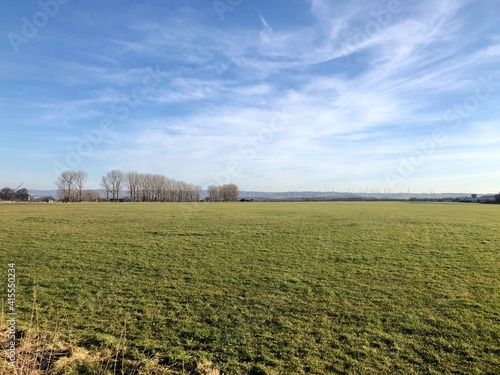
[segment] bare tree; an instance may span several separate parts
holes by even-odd
[[[167,178],[165,182],[166,186],[165,185],[166,193],[166,199],[168,202],[172,202],[176,201],[176,199],[177,195],[175,191],[176,189],[176,181],[172,179]]]
[[[58,192],[60,200],[67,202],[81,202],[81,193],[83,189],[84,184],[88,176],[86,172],[82,171],[73,171],[69,170],[61,172],[61,173],[56,182],[58,188]]]
[[[82,190],[80,197],[81,197],[81,201],[86,202],[98,202],[101,198],[101,197],[98,191],[94,190]]]
[[[82,193],[84,184],[86,181],[88,176],[86,172],[82,171],[77,171],[75,172],[74,173],[74,185],[77,192],[77,201],[80,202],[82,201]]]
[[[64,202],[70,202],[72,197],[73,192],[75,187],[75,171],[63,171],[58,178],[56,184],[58,188],[58,192],[60,200]]]
[[[126,176],[126,181],[128,185],[129,194],[130,196],[130,201],[135,202],[139,201],[139,196],[140,178],[140,174],[136,172],[128,172]]]
[[[113,179],[113,183],[116,196],[116,200],[118,200],[119,199],[120,191],[122,187],[123,181],[124,181],[126,176],[125,175],[122,171],[116,170],[112,170],[111,173]]]
[[[211,185],[208,187],[209,200],[213,202],[221,201],[220,187],[219,186]]]
[[[200,201],[201,199],[201,195],[202,187],[198,185],[196,185],[193,187],[195,191],[195,199],[196,201]]]
[[[123,181],[125,180],[126,175],[121,171],[117,170],[113,170],[109,172],[104,176],[103,176],[101,184],[111,192],[113,202],[114,201],[118,201]],[[107,195],[108,197],[108,192]]]
[[[209,197],[210,201],[237,201],[239,196],[239,189],[237,185],[233,184],[227,184],[219,186],[211,185],[208,188]]]
[[[101,186],[102,186],[106,193],[106,201],[109,201],[109,196],[111,192],[111,184],[107,176],[102,176],[101,182]]]
[[[237,201],[239,197],[239,189],[237,185],[233,184],[227,184],[223,186],[225,198],[224,201]]]
[[[152,184],[153,179],[152,174],[146,173],[148,174],[143,174],[142,173],[141,180],[142,202],[152,202],[154,198],[153,193],[153,182]]]

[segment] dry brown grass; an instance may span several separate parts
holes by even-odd
[[[7,341],[7,327],[1,324],[0,328],[1,332],[2,350],[0,357],[2,374],[31,374],[36,375],[49,374],[54,368],[60,358],[71,356],[71,348],[62,341],[57,342],[55,338],[48,335],[39,333],[32,329],[24,331],[18,331],[16,334],[16,365],[13,370],[8,364],[6,345]]]
[[[133,361],[123,358],[125,340],[98,351],[92,351],[63,340],[58,333],[41,332],[33,328],[23,331],[18,331],[17,335],[16,356],[16,365],[14,369],[9,366],[7,348],[7,327],[4,323],[0,323],[0,375],[8,374],[23,375],[53,375],[64,374],[93,373],[103,375],[130,375],[135,374],[140,375],[145,374],[168,375],[186,374],[199,375],[220,375],[220,371],[211,362],[202,360],[196,364],[196,368],[189,371],[178,371],[161,364],[161,357],[156,356],[139,361]]]

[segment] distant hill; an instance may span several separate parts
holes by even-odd
[[[28,189],[29,194],[35,197],[36,198],[42,197],[49,196],[56,198],[57,198],[58,194],[58,191],[56,190],[34,190]]]
[[[380,193],[349,193],[343,192],[327,193],[315,191],[289,192],[240,191],[240,198],[254,198],[260,200],[292,200],[310,198],[320,200],[328,200],[356,198],[367,199],[393,199],[402,200],[409,199],[413,197],[418,198],[431,198],[438,199],[447,198],[470,197],[470,194],[464,193],[436,193],[432,194],[420,193],[394,193],[390,194]],[[32,190],[28,189],[30,194],[36,198],[48,196],[58,198],[58,190]],[[208,196],[208,191],[202,189],[200,197],[204,198]],[[129,193],[125,190],[121,190],[120,197],[127,197]],[[101,189],[96,189],[102,197],[105,197],[105,191]],[[480,193],[478,196],[484,195]]]

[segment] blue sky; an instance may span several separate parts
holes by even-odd
[[[231,182],[246,190],[304,190],[383,189],[447,192],[498,192],[500,188],[500,30],[498,1],[423,1],[229,0],[113,1],[45,0],[9,2],[0,4],[0,159],[0,185],[14,187],[21,183],[31,189],[52,189],[61,169],[85,170],[89,175],[87,188],[98,188],[101,176],[111,169],[155,173],[201,185]]]

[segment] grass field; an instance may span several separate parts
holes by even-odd
[[[8,262],[16,262],[18,330],[27,332],[29,326],[38,333],[31,336],[45,339],[48,349],[64,353],[45,364],[46,372],[74,374],[117,373],[306,374],[498,374],[500,363],[500,206],[462,204],[360,203],[235,203],[155,204],[26,204],[0,205],[0,267],[6,276]],[[6,285],[0,287],[5,312]],[[4,364],[1,373],[9,373]]]

